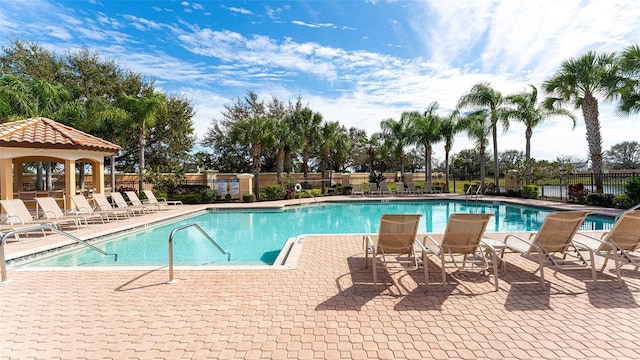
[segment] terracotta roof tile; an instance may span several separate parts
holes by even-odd
[[[111,153],[117,153],[121,148],[120,146],[83,132],[74,128],[64,125],[47,118],[40,117],[24,120],[0,124],[0,146],[11,147],[27,147],[57,149],[78,149]]]

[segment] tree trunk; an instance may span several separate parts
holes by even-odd
[[[500,193],[499,178],[499,169],[498,156],[497,133],[497,123],[494,122],[492,126],[493,149],[494,155],[493,153],[494,161],[494,183],[496,190],[496,192]]]
[[[145,154],[144,156],[146,142],[144,129],[142,130],[139,137],[139,187],[138,191],[141,192],[143,189],[144,181],[143,176],[144,178],[145,162]]]
[[[277,155],[276,164],[277,162],[277,182],[278,184],[282,184],[283,180],[282,179],[282,175],[284,167],[284,150],[278,150]]]
[[[449,186],[450,171],[449,164],[449,153],[450,149],[446,147],[445,152],[445,182],[444,191],[446,193],[450,193]]]
[[[485,150],[483,146],[479,151],[480,159],[480,174],[481,182],[480,186],[482,187],[482,192],[484,192],[485,176]]]
[[[52,182],[52,176],[51,171],[52,165],[51,167],[51,162],[46,162],[45,165],[45,174],[46,186],[46,190],[52,190],[53,185]],[[75,186],[75,184],[72,185]]]
[[[425,146],[425,170],[426,168],[425,176],[425,180],[424,189],[428,191],[431,191],[432,179],[432,166],[431,161],[432,151],[432,147],[430,143],[426,143]]]
[[[598,115],[598,104],[597,99],[590,94],[586,94],[582,103],[582,110],[586,128],[586,136],[589,149],[591,164],[594,175],[596,190],[596,192],[603,193],[603,163],[602,140]]]
[[[252,170],[254,177],[254,193],[257,200],[259,197],[259,174],[261,170],[260,158],[261,154],[261,149],[260,144],[256,143],[252,144],[251,152],[253,161],[252,166]]]
[[[36,167],[36,182],[35,186],[36,190],[40,191],[44,189],[43,172],[43,162],[37,162]]]
[[[530,140],[532,136],[532,129],[531,127],[527,127],[525,134],[526,138],[525,153],[525,184],[531,184],[531,176],[532,178],[531,171],[530,161],[531,157],[531,149]]]
[[[303,158],[303,167],[304,181],[308,183],[308,174],[309,168],[308,164],[310,155],[310,151],[309,147],[310,147],[308,138],[307,140],[306,138],[302,156]]]
[[[111,156],[110,165],[110,175],[111,191],[115,191],[116,176],[115,171],[116,173],[115,162],[115,155],[113,155]]]

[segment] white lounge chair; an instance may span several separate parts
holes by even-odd
[[[77,230],[83,222],[88,227],[88,221],[91,220],[100,219],[103,224],[105,222],[100,214],[93,215],[89,214],[65,214],[59,206],[54,198],[50,197],[37,197],[36,201],[41,211],[38,213],[45,216],[49,219],[53,218],[57,220],[58,226],[65,223],[69,224],[73,223]]]
[[[119,219],[119,216],[130,217],[130,214],[132,211],[126,209],[116,208],[113,207],[104,194],[100,193],[92,193],[92,197],[97,206],[96,207],[102,211],[106,211],[110,213],[108,214],[112,214]]]
[[[81,194],[71,196],[72,203],[74,204],[74,210],[76,214],[85,214],[89,216],[95,216],[97,219],[98,215],[104,223],[105,218],[110,221],[112,216],[117,220],[118,218],[117,214],[112,211],[108,210],[95,209],[91,206],[86,198]]]
[[[182,201],[178,200],[167,200],[163,198],[158,199],[155,195],[152,190],[143,190],[143,192],[147,198],[148,199],[142,203],[152,204],[167,205],[167,207],[170,205],[178,206],[182,206],[183,205]]]
[[[146,204],[142,202],[134,191],[124,191],[127,196],[129,200],[131,206],[137,207],[141,207],[145,208],[149,211],[159,211],[161,208],[161,204],[157,203],[153,204]],[[163,205],[168,209],[168,205],[164,204]]]
[[[111,199],[114,206],[120,209],[124,209],[130,212],[131,214],[136,215],[136,214],[143,215],[146,213],[150,213],[149,207],[142,206],[138,205],[129,205],[126,201],[123,196],[120,192],[112,192],[111,195]]]

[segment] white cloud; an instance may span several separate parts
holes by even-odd
[[[222,8],[226,9],[232,12],[244,15],[249,15],[253,14],[252,11],[243,8],[233,7],[222,6]]]

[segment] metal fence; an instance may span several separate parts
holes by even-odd
[[[543,181],[538,181],[539,193],[540,197],[565,200],[567,196],[567,189],[570,184],[583,184],[585,190],[592,192],[596,191],[596,175],[592,173],[583,173],[581,174],[568,174],[562,175],[557,179],[550,179]],[[640,174],[635,172],[627,173],[606,173],[602,175],[603,189],[603,193],[616,195],[624,192],[627,181],[633,177],[640,176]]]

